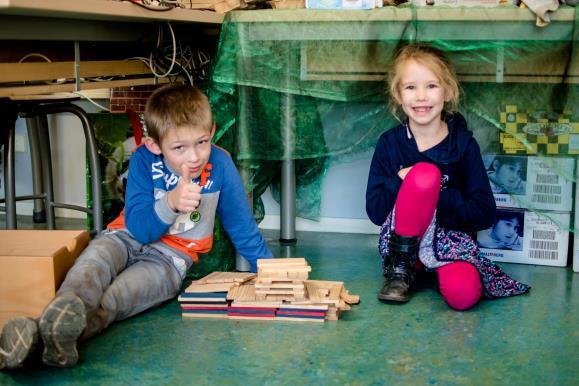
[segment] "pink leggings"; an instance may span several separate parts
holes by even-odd
[[[422,237],[433,219],[439,196],[441,175],[437,167],[428,163],[416,163],[406,176],[399,191],[395,207],[396,214],[395,219],[395,231],[398,235],[408,237],[417,236]],[[472,264],[465,262],[454,262],[436,269],[438,275],[440,292],[448,305],[457,310],[467,310],[476,304],[482,294],[482,285],[478,271]]]

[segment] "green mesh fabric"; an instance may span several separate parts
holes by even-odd
[[[130,154],[130,149],[125,149],[123,142],[133,136],[132,127],[128,114],[93,113],[88,115],[94,132],[100,166],[102,183],[103,223],[105,226],[117,217],[124,207],[124,186],[120,176],[127,171]],[[90,208],[92,199],[90,185],[91,177],[87,159],[87,177],[86,181],[87,187],[87,199]],[[87,229],[92,229],[93,225],[93,219],[90,213],[87,217]]]
[[[319,213],[320,182],[329,163],[371,152],[380,134],[395,125],[399,119],[391,112],[385,79],[391,59],[400,44],[416,41],[427,42],[446,51],[454,64],[462,86],[461,111],[466,117],[484,153],[504,153],[542,156],[557,169],[557,156],[576,157],[579,151],[579,33],[576,8],[563,6],[554,14],[550,25],[541,29],[535,25],[535,15],[528,10],[507,6],[495,8],[449,8],[400,6],[363,11],[269,10],[229,12],[221,28],[220,40],[208,92],[217,117],[219,143],[231,151],[237,161],[252,166],[247,188],[262,191],[266,185],[278,179],[279,161],[286,159],[299,160],[296,164],[298,215],[314,219]],[[536,128],[533,135],[522,130],[526,123]],[[561,177],[575,181],[575,175],[561,170]]]
[[[235,258],[236,254],[234,246],[218,218],[217,217],[214,229],[214,244],[212,250],[208,253],[199,255],[199,259],[198,263],[194,263],[187,273],[187,279],[184,283],[184,287],[188,286],[191,280],[196,280],[201,278],[214,271],[224,271],[222,272],[233,271],[235,268]]]

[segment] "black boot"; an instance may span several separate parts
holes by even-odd
[[[419,244],[419,237],[408,237],[400,236],[395,233],[393,233],[389,242],[389,254],[384,257],[384,269],[385,283],[378,295],[378,300],[398,302],[407,302],[409,299],[409,294],[414,278],[414,265],[416,261]]]

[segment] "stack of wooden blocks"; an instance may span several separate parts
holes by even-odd
[[[305,286],[304,281],[308,279],[309,272],[311,272],[311,268],[304,258],[288,258],[284,259],[264,259],[258,260],[258,274],[255,289],[256,299],[262,301],[301,301],[305,300]]]
[[[257,276],[251,273],[235,272],[214,272],[201,279],[193,282],[178,298],[182,311],[183,317],[198,317],[225,318],[228,316],[229,306],[227,299],[227,294],[231,287],[239,286],[245,282],[253,279]]]
[[[343,282],[335,281],[307,280],[311,268],[304,258],[287,258],[285,259],[264,259],[258,261],[258,274],[236,273],[217,272],[191,284],[179,298],[184,316],[191,317],[210,317],[238,319],[277,320],[288,320],[306,322],[323,322],[327,320],[338,320],[341,312],[350,310],[350,305],[359,303],[359,297],[348,293]]]

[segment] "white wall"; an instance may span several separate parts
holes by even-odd
[[[365,193],[371,158],[371,153],[359,159],[347,163],[331,165],[324,178],[322,186],[321,217],[318,222],[297,217],[295,230],[329,232],[354,233],[362,233],[379,234],[379,228],[368,220],[365,210]],[[265,208],[265,218],[260,224],[261,229],[280,229],[280,206],[273,198],[269,189],[262,196]]]

